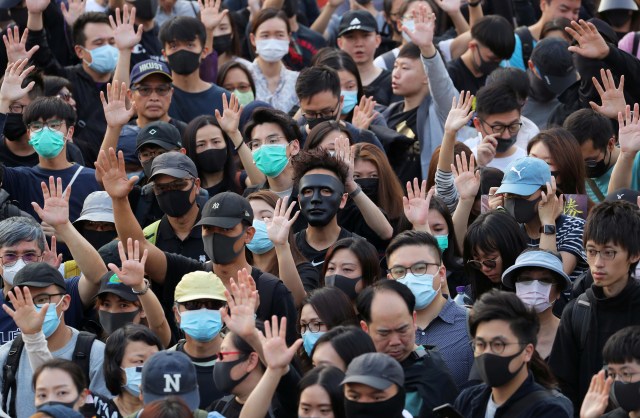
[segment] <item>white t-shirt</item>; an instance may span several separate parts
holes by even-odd
[[[504,172],[507,166],[513,161],[523,157],[527,156],[526,151],[514,144],[516,150],[511,156],[499,158],[495,156],[487,166],[499,169]],[[471,149],[477,160],[477,145],[474,145]],[[479,134],[474,140],[476,144],[480,143],[481,139],[481,135]],[[469,145],[465,140],[465,144]]]
[[[499,405],[496,404],[492,399],[492,394],[489,398],[487,405],[485,416],[485,418],[494,418],[496,412]]]

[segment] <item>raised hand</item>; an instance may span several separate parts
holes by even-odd
[[[131,7],[131,12],[129,12],[129,7],[126,3],[123,7],[122,16],[119,8],[116,8],[115,17],[115,21],[113,16],[109,16],[110,25],[114,32],[114,36],[116,47],[120,50],[129,50],[140,43],[143,31],[142,25],[139,25],[136,33],[134,26],[136,11],[135,7]]]
[[[469,163],[467,164],[466,154],[463,150],[460,155],[456,155],[456,165],[451,164],[451,169],[454,176],[454,183],[460,197],[460,200],[474,200],[480,187],[480,172],[475,170],[475,159],[472,153],[470,157]]]
[[[54,234],[51,237],[51,246],[50,248],[46,240],[45,240],[44,244],[45,248],[42,254],[42,261],[50,265],[56,269],[57,269],[61,266],[63,254],[57,254],[57,240]]]
[[[54,228],[69,222],[69,200],[71,192],[70,185],[65,191],[62,186],[62,179],[58,177],[55,181],[53,176],[49,176],[49,188],[44,181],[40,183],[44,198],[44,208],[41,208],[37,202],[31,202],[32,207],[41,220]]]
[[[592,101],[588,102],[593,110],[611,119],[615,119],[618,115],[618,113],[624,111],[626,104],[624,93],[624,75],[621,76],[619,86],[616,88],[614,79],[611,70],[600,69],[600,75],[602,79],[602,86],[596,77],[592,77],[592,81],[601,99],[602,105],[598,105]]]
[[[469,91],[461,91],[459,98],[454,97],[452,100],[452,104],[451,109],[446,119],[444,128],[445,132],[455,133],[465,126],[469,121],[473,115],[472,104],[474,97]]]
[[[105,189],[112,199],[121,198],[126,198],[138,180],[138,176],[133,176],[132,178],[128,178],[126,173],[124,156],[122,151],[119,151],[117,155],[113,148],[109,148],[108,153],[103,150],[101,150],[98,156],[98,160],[95,165],[97,177],[101,178]]]
[[[24,97],[32,90],[35,84],[35,81],[30,82],[27,86],[23,88],[22,84],[24,80],[35,68],[35,66],[30,66],[25,69],[25,67],[29,60],[25,58],[9,64],[6,69],[4,78],[0,87],[0,101],[8,108],[11,103]]]
[[[335,158],[344,162],[348,168],[348,172],[345,184],[346,192],[352,192],[357,189],[358,184],[354,181],[353,177],[355,162],[355,157],[352,151],[350,143],[348,138],[342,134],[336,138],[334,143],[335,153]]]
[[[50,2],[50,0],[26,0],[25,2],[28,12],[33,13],[41,13],[45,11],[48,6]]]
[[[9,27],[3,38],[7,55],[8,63],[13,63],[23,59],[30,59],[39,48],[38,44],[34,46],[28,51],[26,51],[26,43],[28,35],[28,30],[26,27],[21,38],[19,35],[19,30],[18,26],[14,26],[13,31]]]
[[[373,97],[367,97],[363,95],[361,98],[359,105],[355,106],[351,124],[352,123],[357,129],[367,130],[372,122],[378,114],[375,110],[376,102]]]
[[[117,80],[113,80],[113,84],[107,84],[107,99],[105,99],[104,92],[100,91],[100,98],[102,103],[106,121],[108,126],[117,127],[123,127],[135,114],[135,108],[133,103],[129,109],[127,109],[127,86],[124,82],[120,84]]]
[[[287,370],[295,354],[302,344],[302,339],[296,340],[293,345],[287,349],[286,340],[286,329],[287,317],[282,317],[278,327],[278,318],[274,315],[271,322],[265,320],[265,336],[262,340],[262,346],[265,359],[268,368],[274,370],[279,370],[284,374]]]
[[[430,233],[430,229],[428,225],[429,208],[431,199],[434,193],[434,189],[432,189],[427,192],[427,183],[425,179],[420,186],[417,178],[414,177],[413,188],[411,182],[407,182],[406,186],[407,192],[407,196],[403,196],[404,213],[406,217],[412,225],[420,227]]]
[[[255,314],[257,307],[259,298],[256,290],[252,290],[245,283],[237,284],[232,277],[230,283],[231,292],[225,289],[225,296],[227,300],[227,307],[220,310],[222,318],[228,329],[242,338],[245,338],[253,334],[255,330]],[[249,274],[245,268],[237,273],[240,282],[244,282],[246,278]]]
[[[461,4],[461,0],[436,0],[436,3],[445,13],[450,14],[460,10]]]
[[[631,115],[630,106],[625,106],[625,114],[624,118],[621,112],[618,113],[619,133],[618,139],[622,153],[637,153],[640,149],[640,122],[639,105],[636,103],[633,110],[633,115]]]
[[[298,217],[300,212],[298,210],[292,218],[291,214],[297,202],[293,202],[287,207],[289,197],[286,197],[277,201],[272,218],[270,220],[266,218],[264,220],[266,224],[269,239],[277,246],[286,245],[288,242],[290,229]]]
[[[138,291],[144,290],[144,267],[147,259],[148,251],[145,249],[141,258],[140,257],[140,244],[138,240],[133,241],[132,238],[128,238],[127,243],[127,254],[125,254],[122,242],[118,242],[118,250],[121,262],[121,268],[112,263],[108,264],[109,269],[115,273],[122,283]]]
[[[220,23],[224,17],[228,13],[228,9],[220,10],[222,4],[222,0],[197,0],[200,7],[200,19],[203,24],[208,31],[213,31]]]
[[[402,27],[402,31],[408,35],[412,42],[420,48],[422,55],[428,58],[433,56],[436,52],[433,40],[435,29],[435,22],[436,18],[434,13],[429,13],[427,8],[425,5],[421,5],[419,9],[413,11],[413,17],[415,28],[413,32],[406,27]]]
[[[66,6],[64,2],[60,2],[61,9],[65,20],[68,26],[72,27],[75,22],[85,11],[86,4],[84,0],[68,0],[68,6]]]
[[[50,307],[49,303],[43,305],[42,309],[38,313],[35,307],[29,290],[26,286],[21,289],[17,286],[7,293],[8,297],[13,309],[7,304],[3,302],[2,307],[7,314],[11,317],[20,329],[22,333],[30,335],[41,331],[45,316],[47,311]],[[55,307],[50,308],[55,310]]]
[[[243,107],[240,105],[236,96],[231,93],[230,99],[228,101],[225,93],[222,94],[223,113],[222,116],[217,108],[215,111],[215,116],[222,130],[229,135],[234,132],[238,131],[239,122]]]
[[[541,193],[541,199],[538,205],[538,214],[542,225],[555,225],[555,220],[562,214],[564,203],[563,195],[557,196],[556,191],[557,187],[555,177],[551,175],[551,181],[546,183],[546,194],[543,190]]]
[[[576,46],[571,46],[567,49],[571,52],[587,58],[600,60],[605,58],[609,53],[609,47],[604,39],[593,24],[580,19],[580,22],[572,21],[571,26],[564,29],[577,41],[578,45]]]
[[[583,401],[580,411],[580,418],[598,418],[604,414],[609,402],[609,395],[611,387],[613,384],[613,379],[609,376],[605,381],[605,371],[601,370],[597,374],[593,376],[587,393]]]
[[[498,141],[496,137],[500,134],[491,134],[483,138],[483,139],[477,148],[477,161],[479,167],[485,167],[495,158],[497,150]]]

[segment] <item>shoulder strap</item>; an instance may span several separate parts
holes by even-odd
[[[384,62],[387,70],[393,69],[396,58],[392,51],[390,51],[382,55],[382,57]]]
[[[634,34],[632,50],[632,55],[637,57],[639,44],[640,44],[640,31],[635,31]]]
[[[224,414],[230,406],[231,405],[231,401],[234,399],[235,395],[227,395],[220,399],[217,403],[216,408],[220,403],[224,403],[224,405],[220,411],[218,412],[222,415],[224,415]]]
[[[90,356],[92,345],[97,335],[84,331],[80,331],[78,335],[72,358],[74,362],[80,366],[85,376],[88,385],[90,382]]]
[[[522,46],[522,50],[523,62],[526,68],[528,65],[528,60],[530,59],[533,49],[534,39],[528,27],[524,26],[516,28],[515,32],[519,37],[521,41]]]
[[[17,371],[24,346],[24,343],[21,334],[18,334],[12,342],[6,361],[3,368],[3,379],[2,394],[3,400],[2,409],[8,413],[11,417],[16,417],[16,393],[17,383],[16,381]],[[11,399],[9,402],[9,391],[11,391]]]
[[[582,293],[577,299],[572,309],[571,324],[573,334],[579,336],[580,343],[579,350],[581,350],[585,348],[587,336],[590,328],[591,306],[586,293]]]
[[[157,220],[143,229],[143,233],[146,240],[155,245],[157,238],[157,233],[159,226],[160,220]]]
[[[83,169],[85,167],[81,165],[80,164],[78,168],[75,172],[68,185],[67,184],[67,188],[72,186],[77,178]],[[63,193],[63,198],[64,196],[64,191]],[[66,188],[65,191],[66,193]]]
[[[555,390],[550,390],[542,389],[530,393],[521,398],[517,401],[510,405],[502,416],[508,417],[515,416],[519,416],[521,412],[527,411],[530,408],[537,403],[551,397],[555,397],[559,392]]]
[[[586,181],[592,191],[596,196],[599,202],[597,203],[604,201],[605,197],[602,192],[593,179],[586,177]]]
[[[146,185],[142,186],[136,207],[135,216],[138,221],[141,225],[144,225],[148,214],[152,204],[154,196],[151,190],[151,184]]]

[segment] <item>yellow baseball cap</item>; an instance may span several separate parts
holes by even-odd
[[[212,272],[196,271],[184,275],[176,287],[174,295],[175,301],[180,303],[200,299],[210,299],[227,301],[224,293],[225,287],[220,278]]]

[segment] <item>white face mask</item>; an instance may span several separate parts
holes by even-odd
[[[279,61],[288,53],[290,40],[266,39],[261,40],[256,40],[256,51],[259,56],[263,59],[268,62],[275,62]]]
[[[523,303],[532,308],[538,313],[540,313],[550,308],[553,304],[549,301],[550,291],[553,284],[539,281],[540,280],[531,280],[533,281],[516,282],[516,294],[523,302]]]
[[[10,285],[13,285],[14,278],[18,271],[25,267],[26,263],[20,257],[13,266],[3,266],[3,271],[2,276],[5,282],[6,282]]]

